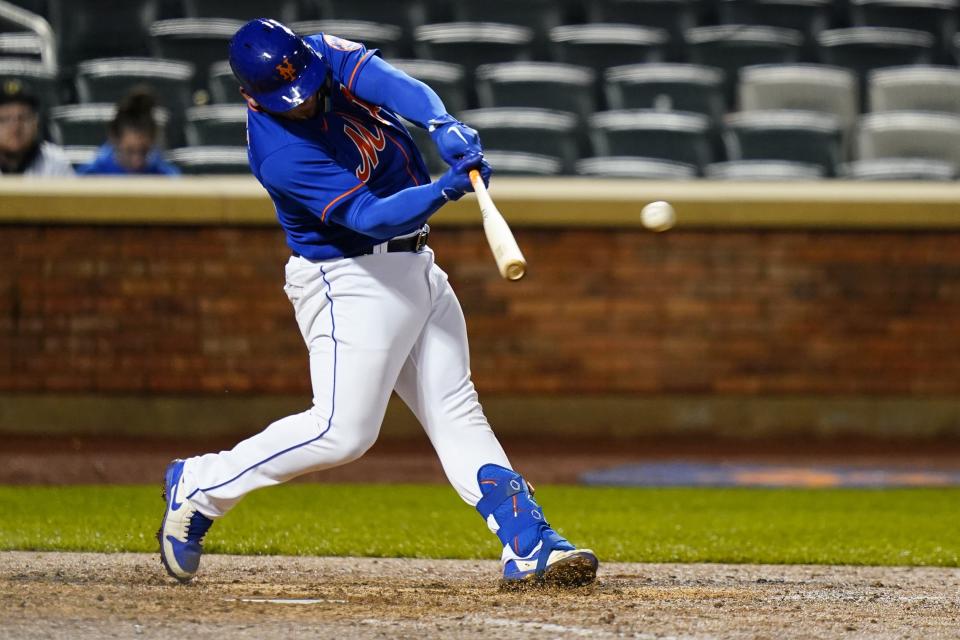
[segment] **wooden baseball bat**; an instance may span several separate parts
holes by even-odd
[[[520,280],[526,273],[526,261],[509,226],[491,198],[477,169],[472,169],[469,174],[479,203],[485,233],[499,270],[502,277],[511,281]]]

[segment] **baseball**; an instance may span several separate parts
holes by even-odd
[[[674,226],[676,219],[676,215],[672,205],[664,201],[656,201],[650,203],[643,207],[641,214],[642,225],[647,228],[653,231],[660,232],[668,230]]]

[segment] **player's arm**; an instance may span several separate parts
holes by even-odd
[[[307,145],[292,145],[266,158],[259,169],[264,186],[273,194],[291,198],[308,207],[312,213],[325,222],[339,224],[379,240],[386,240],[422,224],[447,201],[459,199],[465,193],[473,190],[468,175],[470,169],[479,168],[485,177],[489,177],[489,167],[479,154],[463,159],[433,183],[408,188],[386,197],[378,197],[353,175],[314,147]]]
[[[441,157],[452,166],[462,157],[482,152],[479,134],[472,128],[459,121],[447,112],[440,98],[429,86],[394,67],[379,57],[374,55],[368,60],[355,80],[354,92],[356,96],[368,102],[386,107],[408,120],[429,131],[440,152]]]

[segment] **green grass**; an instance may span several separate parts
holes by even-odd
[[[799,563],[960,566],[960,489],[846,490],[676,489],[635,489],[538,486],[538,498],[558,530],[575,542],[592,548],[606,561]],[[496,558],[500,547],[474,510],[464,505],[448,487],[427,485],[348,485],[290,484],[253,493],[208,533],[207,551],[217,553],[387,556],[457,558]],[[152,551],[163,506],[155,486],[95,486],[39,487],[0,486],[0,550]]]

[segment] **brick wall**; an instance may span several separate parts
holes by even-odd
[[[487,393],[776,394],[948,394],[960,392],[960,232],[718,231],[680,230],[661,235],[618,229],[518,229],[518,237],[531,265],[528,278],[516,284],[499,280],[480,230],[440,227],[431,243],[459,294],[468,318],[474,376],[480,390]],[[307,393],[306,355],[281,286],[286,251],[279,231],[264,227],[236,227],[0,226],[0,392],[21,391],[169,393]]]

